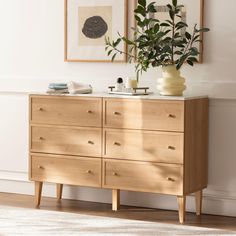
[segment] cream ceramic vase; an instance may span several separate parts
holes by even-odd
[[[186,88],[185,84],[185,80],[184,78],[180,76],[180,72],[178,71],[174,65],[170,65],[166,66],[163,66],[162,69],[162,75],[163,77],[158,79],[157,86],[158,92],[159,90],[160,95],[171,96],[182,96],[183,94],[183,92]]]

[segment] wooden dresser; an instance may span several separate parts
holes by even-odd
[[[112,189],[112,210],[118,210],[120,202],[120,190],[125,190],[167,194],[177,196],[179,208],[179,222],[184,223],[186,195],[195,193],[196,203],[196,213],[200,216],[202,201],[202,190],[207,187],[208,121],[208,97],[170,98],[154,96],[136,98],[118,98],[107,95],[67,96],[30,95],[30,143],[29,176],[30,180],[35,181],[35,197],[37,207],[40,203],[43,182],[57,183],[57,199],[61,198],[63,184],[104,188]]]

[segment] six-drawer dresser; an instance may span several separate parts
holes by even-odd
[[[40,204],[41,195],[43,182],[57,183],[57,198],[61,199],[63,184],[112,189],[112,210],[118,210],[120,202],[120,190],[125,190],[167,194],[177,196],[179,208],[179,222],[184,223],[186,196],[194,192],[196,201],[196,213],[200,216],[202,201],[202,190],[207,187],[208,121],[208,97],[161,97],[153,95],[141,97],[113,97],[109,95],[94,95],[67,96],[45,95],[30,95],[29,99],[30,109],[30,140],[29,179],[35,182],[35,192],[36,206]]]

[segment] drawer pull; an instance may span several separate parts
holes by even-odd
[[[176,116],[172,114],[168,114],[168,117],[171,118],[176,118]]]
[[[175,180],[173,178],[169,177],[166,179],[171,182],[175,182]]]
[[[113,112],[114,115],[121,115],[121,113],[119,112]]]
[[[168,146],[168,149],[171,150],[175,150],[175,147],[173,146]]]
[[[91,174],[93,172],[91,170],[87,170],[86,173]]]
[[[40,107],[38,110],[40,111],[44,111],[44,109]]]
[[[91,110],[87,110],[87,113],[92,114],[93,112]]]
[[[41,141],[45,139],[43,137],[39,137],[39,141],[40,139]]]
[[[112,174],[113,176],[117,176],[119,175],[115,172],[113,172]]]
[[[117,146],[121,146],[121,144],[117,142],[114,142],[114,145]]]
[[[88,144],[94,145],[94,142],[92,141],[88,141]]]
[[[43,169],[45,168],[42,166],[38,165],[38,169],[44,170]]]

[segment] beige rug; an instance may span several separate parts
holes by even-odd
[[[142,236],[177,235],[236,235],[236,232],[230,232],[213,229],[204,228],[180,225],[158,223],[123,219],[112,218],[96,216],[91,216],[72,213],[58,212],[42,210],[11,207],[3,206],[0,205],[0,236],[15,235],[30,235],[34,236],[41,235],[62,235],[103,236],[113,235],[116,236]]]

